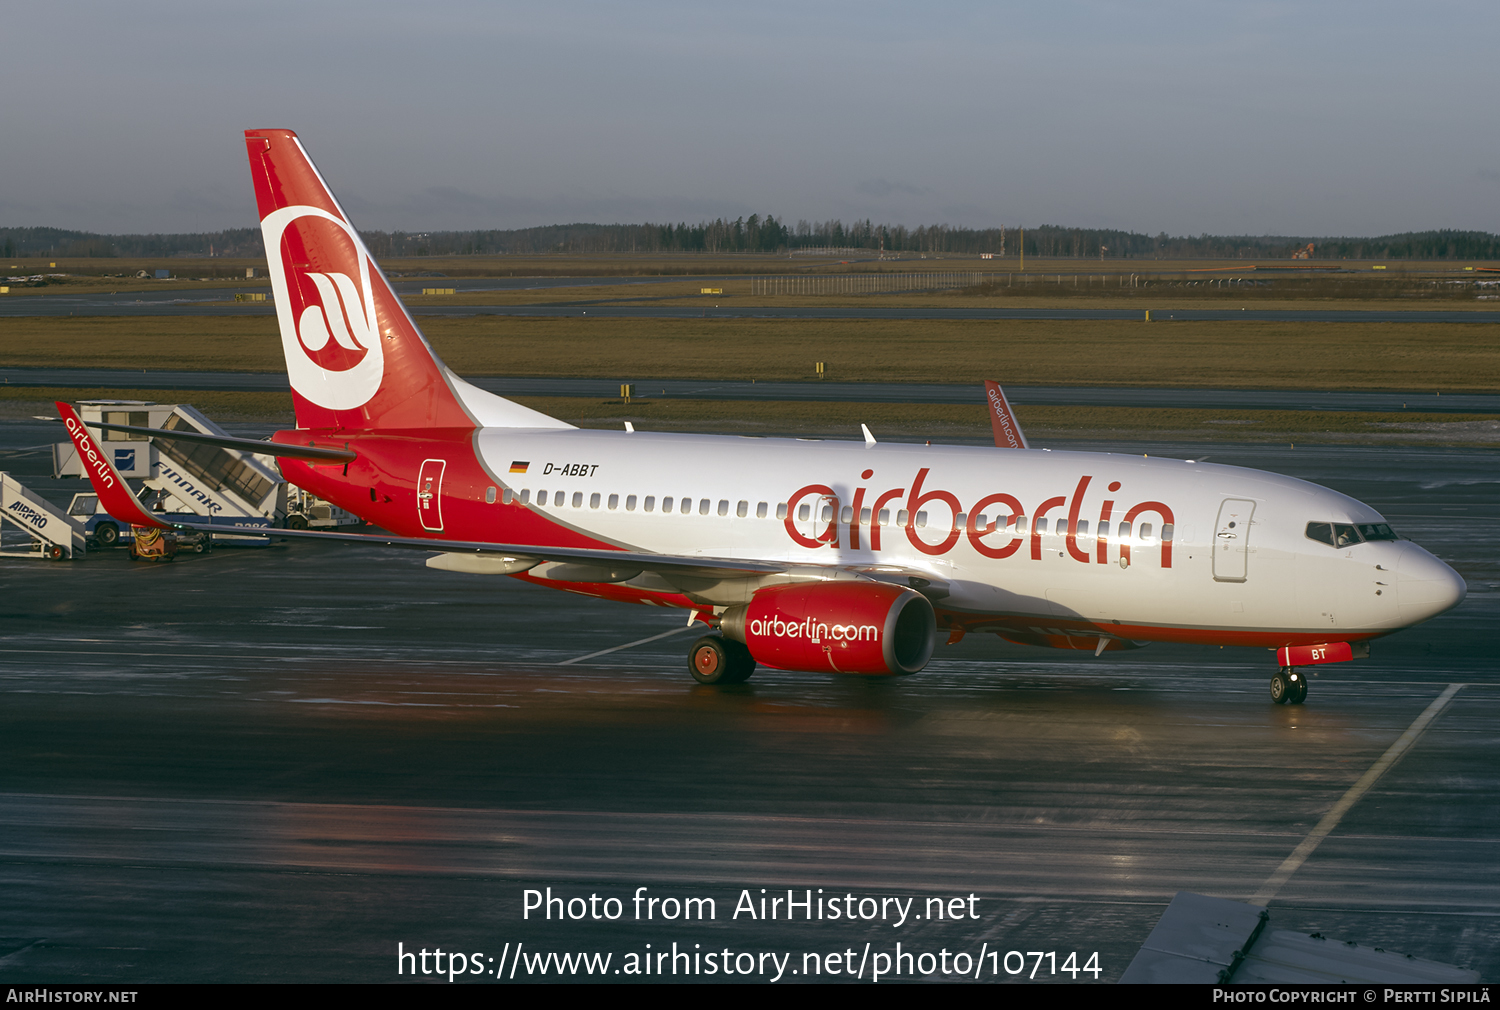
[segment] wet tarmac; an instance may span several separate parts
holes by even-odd
[[[867,979],[880,952],[984,955],[997,951],[1097,954],[1101,980],[1117,979],[1176,890],[1249,900],[1340,798],[1450,683],[1467,685],[1270,900],[1272,923],[1500,974],[1500,684],[1492,643],[1500,612],[1500,467],[1487,450],[1144,444],[1111,448],[1240,463],[1318,480],[1377,505],[1396,527],[1460,569],[1471,595],[1454,612],[1375,644],[1371,660],[1319,668],[1306,706],[1275,707],[1266,695],[1272,660],[1262,651],[1162,645],[1098,659],[969,636],[913,678],[870,680],[761,670],[741,688],[700,688],[685,673],[689,633],[674,614],[535,589],[514,581],[429,570],[407,552],[306,543],[189,556],[169,566],[134,565],[118,550],[66,564],[0,558],[0,981],[398,981],[397,947],[479,953],[477,980],[542,978],[514,952],[611,952],[610,974],[633,952],[791,953],[782,981],[806,981],[804,954],[822,954],[820,978]],[[909,919],[759,919],[735,907],[771,897],[914,899]],[[49,425],[0,422],[0,466],[58,502],[82,485],[45,476]],[[524,919],[527,888],[558,896],[622,900],[620,919]],[[713,920],[634,919],[632,897],[715,899]],[[1019,974],[983,968],[982,980],[1027,981],[1031,960]],[[1042,961],[1037,980],[1073,980]]]
[[[1005,386],[1006,395],[1013,404],[1154,407],[1242,410],[1247,409],[1454,413],[1500,413],[1500,395],[1403,391],[1376,392],[1122,388]],[[674,399],[936,403],[985,403],[981,383],[724,382],[656,379],[635,382],[635,399]],[[286,373],[212,372],[78,368],[0,368],[0,381],[14,386],[202,390],[288,391]],[[484,376],[466,376],[467,381],[500,395],[618,398],[620,383],[631,377],[600,379]]]

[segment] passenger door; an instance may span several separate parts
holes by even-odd
[[[799,515],[796,521],[796,525],[800,533],[807,538],[837,545],[838,541],[838,498],[824,495],[816,499],[803,499],[809,507],[808,517],[804,520]]]
[[[1215,581],[1228,582],[1246,582],[1247,576],[1248,541],[1255,502],[1239,499],[1227,499],[1222,502],[1218,515],[1213,545],[1213,557],[1212,568]]]
[[[446,461],[441,459],[428,459],[423,462],[419,474],[417,490],[417,505],[420,520],[424,529],[431,531],[441,531],[443,527],[441,508],[441,487]]]

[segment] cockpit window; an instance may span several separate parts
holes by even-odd
[[[1312,522],[1307,524],[1305,536],[1309,539],[1338,548],[1343,548],[1367,541],[1399,540],[1387,524],[1348,524],[1324,522]]]

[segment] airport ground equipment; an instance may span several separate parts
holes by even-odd
[[[363,522],[359,517],[303,489],[289,483],[284,485],[286,490],[284,527],[290,529],[329,528],[350,525],[358,525]]]
[[[83,526],[86,543],[90,549],[106,549],[121,545],[132,546],[136,528],[128,523],[121,523],[99,505],[97,494],[91,492],[75,493],[67,513]],[[212,534],[203,531],[183,532],[178,534],[176,542],[178,550],[200,553],[211,549],[215,534],[225,542],[240,546],[260,547],[269,545],[270,541],[263,538],[233,535],[235,530],[248,528],[271,529],[271,519],[262,517],[217,516],[210,519],[212,525],[223,528],[223,532]],[[191,513],[153,512],[166,520],[176,522],[200,521],[201,517]],[[151,488],[141,488],[138,495],[148,507],[156,494]]]
[[[166,562],[174,560],[178,549],[178,541],[175,531],[163,530],[153,527],[135,527],[130,548],[131,559],[155,562]]]
[[[124,536],[120,523],[99,507],[97,494],[90,492],[75,494],[68,508],[68,515],[82,525],[86,541],[102,548],[110,548],[119,544]]]
[[[23,548],[0,549],[0,554],[7,556],[36,556],[51,560],[82,559],[86,551],[86,540],[82,524],[26,488],[10,474],[0,471],[0,517],[27,533],[30,542]]]

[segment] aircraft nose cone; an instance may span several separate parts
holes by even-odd
[[[1407,546],[1397,561],[1397,593],[1400,615],[1404,623],[1413,624],[1429,619],[1457,606],[1465,598],[1467,591],[1466,582],[1452,568],[1422,548],[1413,544]]]

